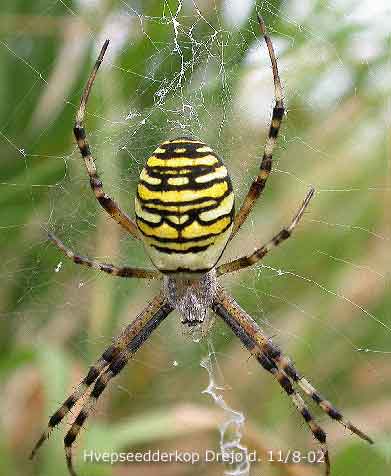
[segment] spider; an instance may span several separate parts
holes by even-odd
[[[299,391],[310,397],[327,415],[367,442],[373,443],[372,439],[351,423],[302,376],[291,362],[255,322],[224,289],[218,281],[218,277],[254,265],[275,247],[289,238],[302,217],[316,191],[311,187],[289,225],[252,253],[224,264],[217,264],[227,244],[235,236],[253,208],[256,201],[264,189],[272,167],[272,155],[285,111],[281,84],[274,49],[262,18],[258,16],[259,28],[267,47],[273,74],[275,103],[258,175],[254,179],[238,213],[234,214],[234,195],[229,175],[222,161],[209,146],[197,139],[182,137],[162,142],[148,159],[140,175],[135,202],[135,222],[105,193],[92,156],[83,124],[88,98],[109,43],[105,41],[85,87],[76,116],[74,134],[88,173],[92,190],[99,203],[114,220],[136,239],[141,239],[156,270],[149,270],[103,263],[75,254],[51,233],[48,238],[74,263],[90,267],[122,278],[162,279],[162,290],[132,322],[121,333],[90,368],[87,374],[71,394],[51,417],[47,426],[31,453],[32,458],[51,432],[84,396],[85,400],[64,439],[66,461],[69,473],[76,476],[72,459],[72,446],[82,427],[110,380],[120,372],[153,332],[174,309],[180,313],[182,323],[192,329],[201,328],[206,321],[210,309],[226,323],[260,365],[271,374],[290,398],[320,446],[324,456],[326,475],[330,474],[330,463],[325,431],[314,420]]]

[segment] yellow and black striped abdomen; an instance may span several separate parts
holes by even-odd
[[[143,237],[149,256],[156,267],[163,272],[172,273],[176,272],[189,273],[208,271],[216,264],[225,247],[232,228],[234,211],[234,197],[231,181],[226,168],[220,159],[210,147],[200,141],[186,138],[180,138],[161,143],[147,162],[140,175],[135,203],[137,225]]]

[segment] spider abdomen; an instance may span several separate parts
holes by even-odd
[[[226,168],[221,160],[211,148],[200,141],[186,138],[179,138],[161,143],[148,160],[140,175],[135,202],[136,220],[151,260],[160,271],[168,273],[198,273],[205,272],[213,268],[224,250],[232,228],[234,212],[234,197],[231,181]]]

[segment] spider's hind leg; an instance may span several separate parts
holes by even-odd
[[[139,315],[133,322],[126,327],[123,331],[105,351],[95,364],[91,366],[89,371],[86,376],[77,386],[75,390],[64,402],[50,418],[46,430],[44,431],[31,452],[30,459],[33,458],[40,447],[48,438],[53,428],[59,424],[75,405],[86,393],[93,383],[101,381],[101,377],[107,368],[117,368],[118,364],[118,360],[127,346],[134,342],[142,342],[144,329],[153,319],[156,316],[160,316],[159,311],[164,318],[173,309],[165,303],[163,296],[160,293]]]
[[[289,396],[296,408],[308,426],[315,439],[319,444],[324,457],[325,471],[326,476],[330,475],[330,463],[326,433],[317,423],[311,414],[306,404],[301,396],[294,388],[290,379],[286,373],[276,365],[272,357],[263,351],[254,338],[236,319],[232,308],[228,309],[221,301],[222,294],[219,294],[219,298],[213,303],[212,308],[217,315],[222,318],[227,325],[231,328],[235,335],[239,338],[250,353],[255,356],[260,365],[267,371],[272,374],[286,394]]]
[[[280,368],[308,395],[330,418],[340,423],[347,429],[372,445],[374,442],[371,438],[354,425],[342,415],[340,411],[328,400],[323,397],[317,390],[307,379],[300,375],[290,360],[279,353],[279,357],[275,359]]]
[[[30,459],[33,459],[36,453],[41,446],[49,437],[53,428],[57,426],[84,395],[88,389],[96,380],[101,373],[115,358],[120,350],[120,348],[112,345],[105,350],[100,358],[90,367],[89,371],[82,381],[77,386],[73,393],[68,397],[58,409],[50,418],[47,427],[35,445],[30,455]]]
[[[273,374],[285,391],[292,399],[297,408],[308,424],[314,436],[323,445],[326,441],[322,442],[324,432],[313,424],[313,420],[302,398],[292,387],[292,382],[296,384],[331,418],[344,426],[366,442],[373,443],[371,438],[347,420],[343,416],[328,400],[324,399],[308,380],[301,376],[292,363],[269,338],[256,323],[236,302],[232,297],[225,292],[223,288],[219,285],[212,308],[229,326],[252,354],[256,356],[259,363],[267,370]],[[328,465],[327,451],[325,452],[325,460]]]
[[[291,399],[293,403],[307,424],[315,439],[320,445],[321,450],[324,456],[325,470],[325,475],[328,476],[330,473],[330,461],[327,443],[327,436],[325,432],[317,423],[310,412],[306,404],[300,394],[293,388],[292,383],[286,374],[280,369],[277,366],[270,358],[258,351],[252,351],[252,354],[256,355],[257,360],[265,370],[271,373],[278,382],[285,392]]]
[[[161,322],[169,315],[173,308],[165,299],[162,294],[156,297],[122,333],[119,339],[121,342],[121,347],[120,351],[111,362],[106,369],[102,371],[95,381],[94,387],[86,398],[80,410],[72,424],[64,439],[64,445],[67,464],[69,472],[72,476],[77,476],[73,466],[72,453],[72,447],[77,437],[89,415],[94,408],[100,396],[107,386],[110,380],[119,374],[131,358],[148,338]]]

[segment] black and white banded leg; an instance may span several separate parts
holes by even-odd
[[[305,402],[298,392],[294,389],[291,381],[284,371],[278,368],[276,364],[267,354],[263,353],[259,346],[238,322],[235,318],[221,302],[215,301],[212,306],[213,311],[229,326],[234,333],[242,342],[247,349],[257,360],[260,365],[273,376],[284,391],[289,397],[300,414],[303,418],[319,445],[324,456],[325,468],[325,475],[328,476],[330,473],[330,465],[329,454],[327,444],[327,437],[325,431],[320,427],[311,414]]]
[[[273,374],[285,391],[289,395],[309,426],[315,438],[322,445],[326,445],[326,436],[324,432],[314,421],[308,411],[302,398],[292,387],[292,383],[296,384],[302,390],[332,419],[338,422],[350,431],[369,443],[373,443],[372,439],[343,416],[341,412],[329,401],[322,397],[318,391],[312,386],[308,380],[301,376],[289,358],[285,357],[281,351],[263,331],[258,325],[239,305],[223,288],[219,285],[212,308],[231,328],[251,353],[256,356],[259,363],[267,370]],[[329,466],[327,448],[323,446],[326,462]]]
[[[87,397],[87,407],[83,406],[81,412],[82,416],[77,417],[64,439],[69,470],[72,475],[76,474],[72,466],[71,447],[81,427],[80,423],[86,413],[86,409],[91,405],[91,398],[95,401],[103,390],[109,379],[117,375],[127,362],[154,330],[168,315],[174,309],[165,300],[161,293],[141,312],[133,322],[126,327],[123,331],[105,351],[95,364],[91,366],[87,375],[78,385],[75,390],[52,416],[49,420],[47,428],[40,437],[32,451],[30,457],[32,459],[40,447],[48,438],[53,428],[59,424],[80,399],[84,397],[90,387],[96,382],[91,392]]]
[[[263,155],[258,174],[252,183],[240,209],[236,215],[234,220],[234,224],[230,239],[233,238],[247,218],[255,204],[265,187],[272,168],[273,154],[281,124],[284,116],[285,110],[283,99],[282,88],[278,70],[277,62],[272,42],[266,30],[266,27],[262,17],[258,16],[259,27],[267,46],[271,62],[274,82],[274,87],[275,105],[273,109],[272,117],[267,138],[264,147]]]
[[[106,40],[102,48],[85,87],[76,116],[75,124],[73,129],[75,138],[81,154],[84,160],[87,171],[90,179],[90,186],[96,198],[100,204],[112,218],[136,239],[140,239],[137,227],[133,220],[125,213],[113,199],[104,192],[103,184],[98,174],[94,159],[91,153],[84,126],[84,118],[88,99],[98,71],[108,46],[110,40]]]
[[[311,187],[308,192],[303,202],[293,218],[289,226],[285,227],[270,240],[259,248],[255,250],[252,254],[239,258],[227,263],[225,263],[217,267],[217,276],[219,276],[246,268],[255,264],[259,261],[274,248],[290,237],[294,229],[301,219],[315,192],[314,188]]]

